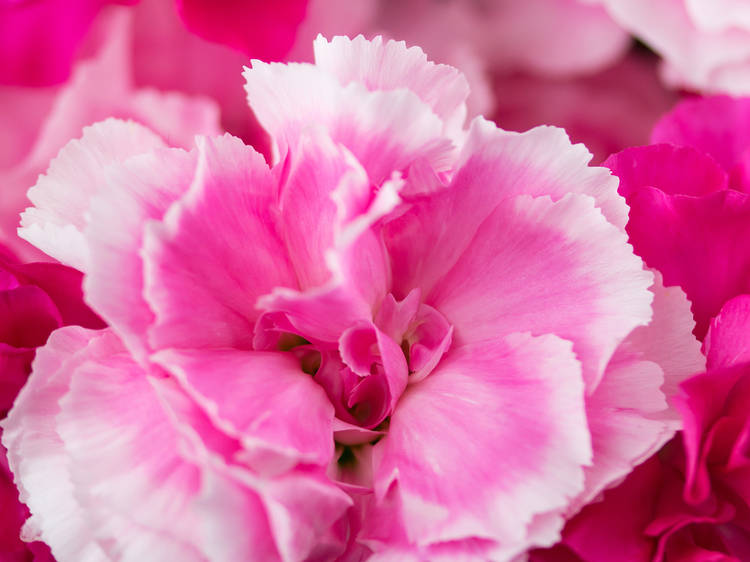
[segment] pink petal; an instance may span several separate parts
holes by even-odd
[[[314,42],[316,66],[335,76],[343,87],[353,82],[361,83],[369,90],[373,91],[405,88],[417,94],[444,122],[448,130],[460,130],[466,117],[465,101],[469,94],[469,86],[463,75],[456,69],[446,65],[435,64],[427,59],[427,55],[418,47],[407,48],[405,42],[385,41],[379,36],[370,41],[359,35],[353,40],[343,36],[335,37],[329,42],[320,34]]]
[[[437,171],[446,171],[450,164],[452,148],[450,141],[443,136],[441,121],[417,95],[408,90],[368,91],[363,84],[352,83],[345,87],[341,86],[336,78],[318,67],[304,64],[279,65],[253,61],[253,68],[245,70],[246,88],[250,105],[261,124],[271,136],[274,150],[274,162],[281,160],[294,145],[302,130],[313,125],[320,125],[335,142],[342,144],[353,153],[366,170],[372,182],[377,186],[390,177],[393,172],[407,169],[415,160],[424,159]]]
[[[650,321],[652,295],[647,289],[651,281],[651,274],[643,270],[642,262],[632,252],[624,233],[606,221],[588,196],[570,194],[555,203],[548,197],[519,196],[496,206],[477,231],[472,242],[461,255],[449,273],[438,282],[425,301],[442,313],[453,326],[455,344],[492,340],[503,334],[524,330],[537,334],[551,333],[572,341],[583,366],[584,377],[589,391],[595,388],[613,352],[631,330]]]
[[[468,538],[490,539],[503,548],[523,550],[529,546],[526,542],[527,526],[535,514],[560,510],[583,488],[582,466],[590,461],[591,449],[584,411],[582,373],[569,343],[550,335],[536,338],[523,334],[513,334],[504,339],[454,350],[430,377],[408,388],[392,418],[388,435],[374,448],[375,490],[380,501],[390,492],[398,498],[392,517],[401,516],[408,540],[422,545]]]
[[[265,60],[281,60],[293,45],[298,27],[305,16],[308,0],[286,0],[280,3],[269,3],[263,0],[235,0],[225,1],[219,4],[205,0],[178,0],[177,7],[186,26],[196,34],[209,40],[221,43],[243,52],[247,55]]]
[[[696,323],[695,334],[700,340],[705,335],[709,320],[716,315],[725,301],[739,294],[750,292],[750,278],[746,275],[750,268],[750,255],[738,241],[750,237],[750,195],[730,190],[715,193],[700,198],[681,195],[669,195],[652,188],[642,188],[630,197],[631,212],[628,227],[631,242],[647,264],[663,273],[665,285],[680,285],[692,303],[692,310]]]
[[[152,359],[173,374],[187,393],[202,407],[217,426],[243,443],[247,450],[259,450],[258,455],[278,455],[292,460],[292,464],[300,462],[326,465],[333,455],[332,423],[333,409],[324,392],[308,375],[302,372],[298,361],[292,354],[264,352],[244,352],[232,350],[192,351],[165,350],[154,355]]]
[[[276,186],[262,156],[236,138],[227,136],[214,139],[204,139],[199,143],[197,168],[191,185],[185,195],[168,210],[162,222],[147,225],[144,238],[145,296],[157,319],[148,333],[153,348],[182,347],[252,347],[253,324],[259,315],[255,307],[258,297],[278,286],[294,287],[296,282],[278,231],[278,222],[272,206],[276,197]]]
[[[415,202],[409,212],[386,225],[385,234],[393,269],[394,295],[404,297],[413,287],[420,287],[424,295],[428,294],[440,277],[446,273],[470,244],[479,226],[500,202],[520,194],[549,195],[556,201],[568,193],[586,193],[596,198],[597,205],[612,222],[624,228],[627,218],[627,207],[624,200],[616,192],[616,180],[605,169],[586,167],[591,157],[583,145],[572,146],[563,130],[547,127],[540,127],[522,134],[503,131],[490,122],[474,119],[450,186],[426,200]]]
[[[57,558],[82,560],[89,558],[105,558],[102,549],[93,539],[93,531],[86,520],[74,495],[74,486],[67,462],[63,442],[57,432],[55,417],[60,411],[59,401],[68,391],[73,369],[92,355],[100,353],[95,333],[76,327],[59,329],[51,336],[47,345],[38,350],[34,363],[34,373],[18,397],[11,413],[3,423],[3,443],[8,451],[8,460],[15,477],[20,494],[20,500],[28,505],[33,516],[25,526],[36,533],[38,538],[48,544]]]
[[[610,156],[604,163],[620,180],[619,193],[627,199],[634,195],[642,187],[655,187],[668,194],[681,194],[695,196],[705,195],[726,189],[728,178],[726,173],[712,157],[689,146],[681,147],[664,144],[628,148]]]
[[[704,341],[704,348],[706,352],[708,367],[712,369],[726,367],[750,362],[750,295],[740,295],[728,301],[723,305],[719,314],[711,320],[709,330]]]
[[[46,174],[40,177],[36,185],[30,189],[28,195],[34,206],[23,213],[19,235],[47,253],[64,263],[85,271],[89,263],[89,252],[87,243],[82,234],[91,200],[105,184],[107,168],[123,161],[131,156],[144,153],[164,144],[155,133],[135,123],[110,119],[85,129],[81,139],[70,141],[52,162]]]

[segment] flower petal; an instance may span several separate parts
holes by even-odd
[[[375,491],[380,501],[389,493],[398,498],[391,517],[401,516],[409,542],[424,544],[469,538],[490,539],[509,549],[525,550],[527,526],[535,514],[563,509],[571,497],[582,491],[584,465],[590,461],[591,451],[584,410],[583,385],[580,365],[573,354],[571,344],[551,335],[534,338],[527,334],[517,334],[453,351],[428,378],[408,388],[391,419],[388,435],[374,447]]]
[[[454,342],[461,343],[493,340],[501,335],[523,330],[536,334],[551,333],[573,342],[575,351],[582,363],[588,392],[595,388],[613,352],[634,327],[647,324],[650,319],[652,294],[647,290],[652,278],[626,243],[625,233],[608,223],[594,205],[594,199],[584,195],[568,195],[555,203],[547,197],[520,196],[498,205],[482,224],[469,245],[446,276],[440,280],[425,300],[444,315],[454,328]]]
[[[278,221],[272,205],[276,195],[274,182],[262,156],[236,138],[228,136],[201,140],[198,150],[198,164],[190,189],[166,213],[162,222],[146,225],[143,248],[145,284],[144,295],[157,318],[149,330],[149,340],[154,349],[174,347],[222,347],[251,348],[254,322],[259,315],[255,307],[258,297],[279,286],[291,287],[297,284],[278,231]]]
[[[249,450],[258,450],[257,456],[273,454],[291,459],[292,464],[302,462],[326,465],[333,455],[333,408],[322,389],[300,368],[299,361],[291,354],[276,352],[247,352],[231,350],[214,350],[196,351],[164,350],[153,355],[151,359],[173,374],[187,393],[225,433],[236,438]]]

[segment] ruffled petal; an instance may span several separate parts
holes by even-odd
[[[184,351],[165,350],[152,355],[152,359],[174,375],[187,393],[226,434],[235,438],[262,463],[274,457],[282,457],[289,466],[301,462],[326,465],[333,455],[333,408],[321,387],[308,375],[302,372],[299,362],[292,354],[276,352],[247,352],[231,350]],[[255,469],[261,471],[265,467],[261,464]]]
[[[719,314],[711,320],[709,330],[704,341],[704,349],[706,353],[708,368],[712,369],[726,367],[750,362],[750,295],[741,295],[728,301],[723,305]]]
[[[610,221],[623,228],[627,220],[627,206],[624,199],[617,194],[617,181],[606,169],[587,167],[592,156],[583,145],[572,145],[563,130],[550,127],[539,127],[523,133],[507,132],[482,119],[475,119],[472,124],[451,184],[428,199],[414,202],[410,210],[385,226],[385,237],[392,263],[395,296],[404,297],[415,287],[420,287],[426,296],[440,277],[446,273],[471,243],[482,221],[489,216],[500,202],[521,194],[536,196],[548,194],[555,202],[568,193],[583,193],[595,197],[596,204]]]
[[[584,377],[589,392],[595,388],[613,352],[631,330],[650,321],[652,295],[648,290],[652,277],[626,242],[625,233],[608,223],[594,205],[594,199],[584,195],[568,195],[555,203],[548,197],[520,196],[502,203],[486,218],[451,270],[436,285],[424,301],[441,312],[454,327],[454,343],[488,341],[520,329],[536,334],[551,333],[573,342],[575,350],[583,365]]]
[[[199,143],[197,168],[189,189],[166,213],[161,223],[151,222],[145,228],[143,249],[145,285],[145,297],[155,314],[155,321],[149,330],[149,340],[154,349],[173,347],[223,347],[252,348],[253,327],[258,315],[256,300],[276,287],[295,287],[296,281],[278,230],[278,218],[273,205],[276,198],[276,186],[262,156],[236,138],[225,136],[213,139],[204,139]]]
[[[370,91],[407,89],[418,95],[420,99],[431,107],[434,113],[442,119],[448,130],[460,130],[466,117],[465,102],[469,94],[469,86],[464,76],[455,68],[429,61],[426,54],[418,47],[407,48],[405,43],[391,40],[385,41],[379,36],[369,41],[360,35],[353,39],[343,36],[335,37],[329,42],[320,34],[314,42],[315,60],[316,66],[335,76],[343,87],[353,82],[364,84]]]
[[[417,160],[426,161],[435,171],[446,171],[451,164],[453,148],[451,142],[442,135],[443,124],[439,117],[413,92],[403,89],[388,91],[369,91],[361,83],[351,83],[344,88],[335,77],[315,66],[307,64],[269,64],[253,60],[253,67],[244,71],[249,104],[261,124],[271,136],[275,162],[284,158],[304,129],[316,125],[321,126],[333,139],[351,151],[366,170],[371,181],[378,186],[395,172],[405,170]]]
[[[68,143],[51,163],[47,173],[40,177],[36,185],[29,190],[28,197],[35,206],[29,208],[23,213],[19,235],[53,257],[68,265],[86,271],[89,261],[89,249],[82,232],[86,224],[86,215],[92,199],[105,185],[107,168],[123,161],[131,156],[144,153],[164,145],[158,135],[137,123],[109,119],[85,129],[82,137]]]
[[[402,518],[407,540],[421,545],[472,538],[492,540],[510,552],[525,550],[527,527],[535,514],[562,510],[583,487],[583,466],[590,461],[591,451],[584,410],[584,391],[580,363],[575,359],[571,344],[551,335],[535,338],[525,334],[513,334],[505,338],[454,350],[427,379],[408,388],[392,417],[388,435],[374,447],[375,494],[381,503],[387,495],[393,503],[390,517]]]

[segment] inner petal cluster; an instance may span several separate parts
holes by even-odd
[[[335,409],[336,416],[340,422],[368,430],[380,429],[394,410],[399,399],[409,384],[424,379],[434,368],[450,346],[453,328],[441,313],[420,301],[420,290],[414,289],[405,298],[398,300],[389,292],[371,318],[358,320],[342,332],[336,341],[330,341],[298,331],[293,315],[276,311],[263,314],[256,324],[254,343],[257,350],[279,350],[292,352],[299,360],[302,370],[312,376],[325,391]]]

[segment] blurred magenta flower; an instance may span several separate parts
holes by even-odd
[[[85,299],[111,328],[101,332],[69,327],[56,331],[34,361],[33,373],[3,427],[10,464],[31,514],[25,530],[48,543],[59,561],[112,556],[127,560],[359,559],[369,554],[386,559],[514,558],[530,547],[555,543],[565,520],[661,447],[680,425],[665,399],[685,376],[704,369],[684,294],[648,272],[625,239],[627,207],[607,169],[588,167],[591,155],[556,128],[540,127],[522,134],[506,132],[479,117],[464,129],[468,84],[455,68],[429,63],[422,50],[392,41],[320,37],[315,43],[315,64],[268,64],[257,61],[245,73],[249,105],[271,138],[270,162],[233,136],[198,137],[190,150],[170,147],[163,137],[137,122],[110,119],[85,129],[82,138],[68,143],[28,195],[34,204],[22,217],[22,236],[50,255],[83,271]]]
[[[727,300],[740,294],[750,293],[750,247],[743,243],[750,235],[750,196],[747,170],[750,163],[750,100],[724,97],[684,100],[657,124],[652,135],[653,145],[630,148],[612,156],[605,162],[621,180],[620,193],[627,198],[631,210],[627,230],[636,252],[649,266],[663,273],[665,284],[682,286],[690,300],[696,323],[696,335],[702,339],[710,322]]]

